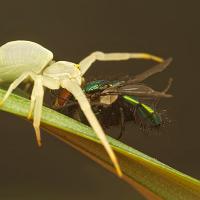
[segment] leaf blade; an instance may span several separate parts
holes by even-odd
[[[113,148],[117,155],[124,174],[123,179],[140,191],[147,199],[168,199],[173,200],[184,199],[200,199],[200,183],[199,181],[176,170],[132,148],[108,136],[107,137],[109,142]],[[91,128],[57,112],[47,108],[43,107],[42,122],[42,126],[49,131],[55,136],[69,144],[73,144],[73,146],[79,147],[79,151],[83,150],[94,159],[95,158],[103,163],[104,167],[113,171],[113,167],[105,151],[100,142]],[[23,117],[27,116],[30,104],[29,100],[23,98],[16,95],[12,94],[0,109]],[[0,90],[0,98],[2,98],[6,91]]]

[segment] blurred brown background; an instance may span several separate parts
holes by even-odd
[[[55,60],[65,60],[78,62],[92,51],[99,50],[107,52],[119,51],[126,52],[149,52],[166,58],[171,57],[175,58],[172,65],[164,72],[148,79],[147,83],[156,89],[163,89],[170,76],[174,77],[174,82],[170,92],[174,95],[173,99],[161,101],[161,107],[168,109],[168,115],[172,122],[168,127],[161,131],[159,136],[152,135],[146,136],[135,125],[128,126],[126,134],[122,137],[122,141],[151,156],[193,177],[200,178],[199,143],[200,139],[199,128],[199,108],[200,46],[200,26],[199,1],[158,1],[113,0],[55,1],[22,1],[11,1],[1,2],[0,23],[1,30],[0,37],[0,45],[12,40],[23,39],[38,42],[54,52]],[[144,199],[128,185],[106,171],[95,163],[50,135],[43,133],[43,149],[37,148],[34,132],[31,124],[17,117],[0,111],[1,138],[0,143],[0,199],[9,200],[37,199],[60,200],[68,199],[73,200],[94,199],[98,200],[105,199],[136,199],[141,200]],[[127,62],[95,63],[87,75],[88,77],[107,76],[115,74],[136,74],[155,64],[153,62],[132,60]]]

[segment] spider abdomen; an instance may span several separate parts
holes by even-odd
[[[15,41],[9,42],[5,44],[0,47],[0,77],[1,81],[7,82],[11,82],[17,78],[24,72],[31,71],[36,73],[40,73],[48,64],[53,59],[53,55],[51,51],[50,51],[38,44],[33,42],[20,40],[19,41]]]

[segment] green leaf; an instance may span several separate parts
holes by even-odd
[[[109,142],[117,155],[121,167],[124,175],[121,177],[136,189],[145,197],[149,199],[190,200],[200,200],[200,182],[197,180],[174,169],[122,143],[108,136],[107,137]],[[41,126],[47,130],[50,133],[73,147],[92,159],[107,169],[114,173],[116,173],[103,147],[100,143],[94,132],[91,128],[72,119],[48,108],[43,107],[42,122]],[[30,104],[30,101],[17,95],[12,94],[0,109],[23,117],[27,116]],[[5,91],[0,89],[0,100],[5,93]]]

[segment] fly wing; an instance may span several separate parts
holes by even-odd
[[[105,90],[100,94],[103,95],[131,95],[141,97],[158,98],[163,97],[168,98],[173,96],[169,94],[167,94],[164,92],[162,92],[156,91],[149,87],[143,84],[129,84],[119,87],[111,87]]]

